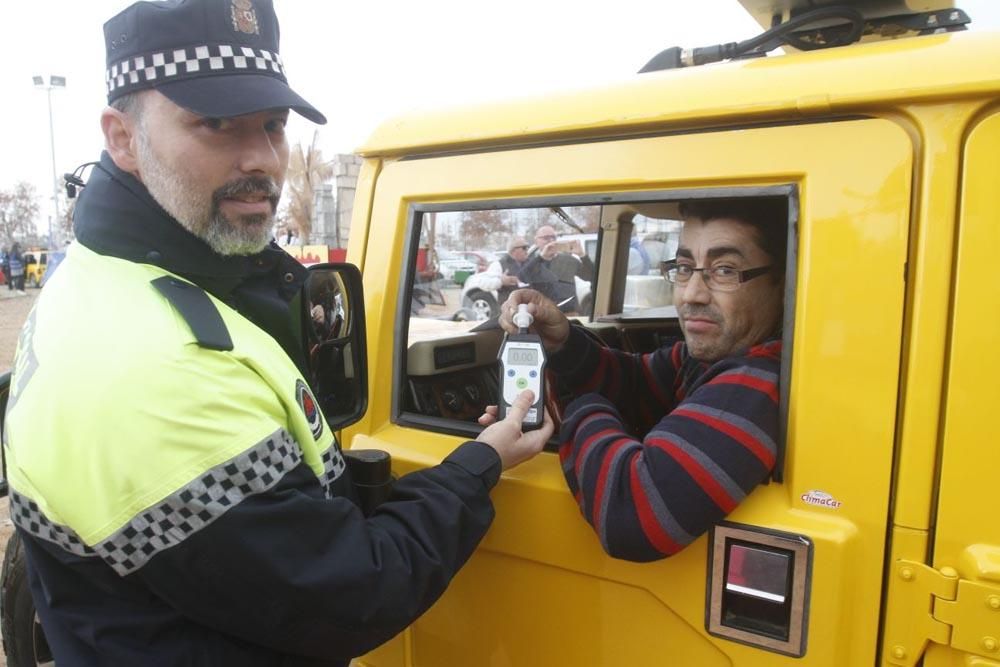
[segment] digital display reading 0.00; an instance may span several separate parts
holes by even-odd
[[[514,347],[509,349],[508,354],[508,363],[512,365],[538,365],[538,350],[535,348],[518,348]]]

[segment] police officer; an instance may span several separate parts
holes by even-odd
[[[519,427],[531,395],[520,396],[512,416],[459,447],[439,465],[398,479],[392,497],[366,520],[351,500],[351,482],[337,441],[316,411],[302,372],[304,364],[291,303],[304,285],[304,269],[269,240],[289,154],[284,128],[290,109],[320,124],[324,116],[288,87],[278,49],[278,25],[270,0],[174,0],[136,3],[106,23],[108,106],[100,116],[107,147],[75,207],[75,242],[24,326],[15,363],[5,439],[13,520],[24,543],[33,598],[57,665],[342,665],[400,632],[436,600],[482,538],[494,515],[489,493],[502,471],[538,453],[552,426],[523,436]],[[183,303],[198,303],[196,318]]]

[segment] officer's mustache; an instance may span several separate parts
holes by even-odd
[[[254,177],[250,176],[228,183],[214,191],[212,196],[213,206],[216,211],[223,200],[237,198],[248,195],[260,195],[271,203],[272,211],[276,210],[281,193],[280,189],[272,179],[263,177]]]

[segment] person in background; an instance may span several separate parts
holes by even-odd
[[[518,276],[520,280],[540,292],[554,302],[562,312],[571,313],[579,312],[580,308],[577,297],[576,278],[592,282],[594,275],[594,264],[579,241],[561,242],[552,226],[544,225],[537,230],[535,236],[535,246],[530,253],[527,261]]]
[[[498,304],[502,305],[514,290],[524,285],[520,283],[518,276],[528,258],[529,243],[523,237],[514,237],[508,245],[507,253],[491,263],[477,280],[477,286],[482,289],[490,291],[496,291]]]
[[[10,274],[9,255],[9,251],[7,247],[3,247],[0,251],[0,271],[2,271],[3,277],[9,291],[13,291],[13,286]]]
[[[23,252],[19,243],[14,242],[8,254],[9,280],[12,289],[21,295],[25,295],[24,287],[25,285],[25,262]]]

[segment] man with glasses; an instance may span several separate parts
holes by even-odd
[[[518,275],[521,281],[528,284],[556,303],[561,312],[568,313],[578,312],[580,308],[576,295],[576,277],[589,282],[593,279],[594,267],[592,260],[588,257],[580,241],[560,242],[553,227],[545,225],[537,230],[535,236],[535,247],[531,252],[527,262]]]
[[[511,316],[523,302],[534,316],[533,330],[540,335],[549,354],[549,367],[576,397],[565,409],[560,435],[562,465],[571,492],[609,555],[633,561],[653,561],[674,554],[732,511],[758,484],[767,479],[775,463],[779,426],[778,414],[787,206],[781,198],[692,201],[682,205],[683,226],[676,258],[662,264],[663,276],[672,283],[683,337],[649,354],[632,354],[601,347],[569,322],[552,301],[532,289],[515,291],[503,307],[499,323],[506,331],[515,331]]]

